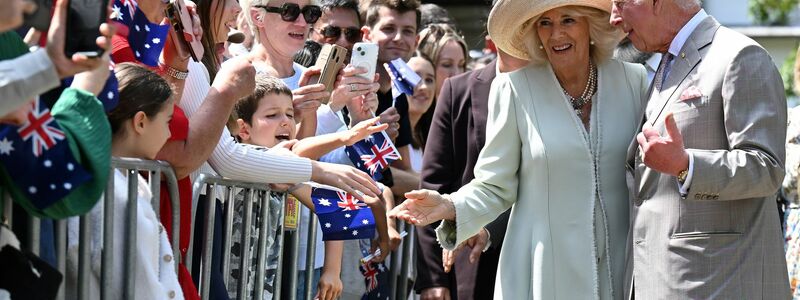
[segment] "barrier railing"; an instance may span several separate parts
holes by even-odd
[[[165,162],[126,158],[113,157],[107,186],[102,200],[104,205],[103,218],[103,248],[101,260],[100,293],[102,299],[112,299],[112,294],[114,247],[114,229],[121,221],[126,223],[125,248],[124,274],[134,274],[136,265],[134,251],[136,243],[137,228],[138,176],[139,172],[146,172],[153,195],[152,202],[153,208],[158,216],[159,210],[161,176],[164,175],[171,196],[173,228],[178,228],[179,220],[179,202],[176,177],[170,165]],[[88,283],[91,270],[91,245],[92,239],[88,215],[79,216],[78,269],[75,288],[78,299],[90,299],[90,293]],[[123,169],[128,176],[128,190],[125,220],[114,220],[113,215],[115,203],[114,190],[114,169]],[[54,223],[54,242],[56,258],[56,269],[66,276],[67,254],[67,219],[60,220],[46,220]],[[41,219],[28,215],[27,239],[25,247],[36,255],[40,255],[41,231]],[[124,276],[123,294],[126,299],[135,299],[134,276]],[[8,193],[3,194],[4,219],[10,227],[13,219],[12,210],[12,201]],[[171,238],[174,255],[179,258],[178,246],[179,235],[176,229]],[[66,277],[60,287],[56,299],[65,299]]]
[[[267,243],[269,226],[271,222],[269,213],[273,208],[270,199],[270,188],[267,184],[236,181],[201,173],[195,180],[193,186],[193,203],[198,203],[201,194],[207,195],[209,200],[205,202],[205,211],[202,241],[194,241],[194,226],[190,240],[190,244],[197,242],[203,243],[200,264],[201,273],[199,287],[202,299],[209,299],[211,280],[211,273],[213,242],[215,238],[213,232],[216,220],[215,208],[217,191],[221,187],[226,189],[222,201],[225,208],[223,224],[223,231],[224,237],[215,237],[222,239],[223,247],[222,261],[221,266],[225,285],[229,287],[231,273],[230,263],[233,225],[236,203],[236,190],[240,189],[243,196],[242,225],[240,239],[240,265],[236,295],[238,299],[249,299],[251,295],[253,299],[263,299],[265,276],[266,278],[268,247]],[[258,229],[258,237],[256,243],[256,266],[254,277],[248,271],[252,260],[250,251],[252,230],[254,221],[253,210],[254,202],[259,204],[260,225]],[[274,280],[274,286],[273,299],[281,299],[281,274],[283,246],[282,238],[276,238],[278,257],[278,264]],[[194,247],[190,247],[184,264],[191,268]],[[281,213],[277,224],[283,224],[283,205],[286,201],[281,201]],[[254,282],[252,294],[248,289],[250,281]],[[197,214],[196,207],[193,207],[193,215]]]
[[[236,181],[203,174],[194,181],[192,199],[192,221],[196,218],[199,197],[204,192],[211,197],[206,201],[203,231],[202,250],[200,263],[201,273],[199,287],[202,299],[209,299],[212,251],[215,219],[215,201],[218,189],[224,188],[223,259],[221,265],[225,286],[229,286],[231,273],[232,225],[234,217],[237,191],[244,193],[241,238],[241,265],[237,287],[237,299],[263,299],[265,275],[267,269],[268,239],[270,219],[270,210],[275,208],[270,200],[269,185]],[[114,157],[112,161],[112,169],[104,196],[103,229],[103,246],[101,276],[101,299],[112,299],[112,264],[114,252],[114,227],[124,223],[127,228],[125,245],[136,245],[138,172],[147,172],[153,196],[152,203],[154,211],[159,215],[160,187],[162,174],[167,184],[172,206],[172,231],[171,241],[175,259],[181,259],[191,271],[195,225],[191,226],[190,245],[187,255],[181,258],[179,249],[180,207],[176,178],[173,169],[166,162]],[[283,234],[277,239],[278,263],[275,273],[273,299],[311,299],[314,286],[312,286],[315,254],[317,217],[312,213],[309,223],[298,224],[298,227],[309,226],[306,253],[299,253],[298,229],[289,241],[292,252],[287,254],[284,250]],[[413,265],[412,254],[415,236],[414,227],[401,222],[398,229],[409,233],[403,242],[402,247],[392,253],[390,267],[391,299],[408,299],[408,270]],[[91,272],[90,261],[90,246],[91,241],[88,216],[80,216],[79,231],[77,294],[78,299],[89,299],[88,278]],[[125,220],[116,220],[104,216],[113,216],[115,202],[114,169],[122,169],[128,176],[128,202]],[[66,275],[67,255],[67,220],[54,220],[54,231],[57,270]],[[259,203],[260,224],[255,253],[256,262],[255,275],[248,273],[251,256],[251,230],[253,226],[253,208],[255,203]],[[39,254],[41,220],[31,217],[28,226],[27,248],[35,254]],[[287,266],[289,271],[283,272],[283,255],[289,255],[294,263],[302,255],[306,255],[306,277],[298,279],[297,263]],[[136,262],[133,253],[135,246],[125,246],[124,274],[130,275],[135,274]],[[3,219],[8,225],[13,220],[11,198],[7,193],[1,196],[4,214]],[[125,276],[123,294],[126,299],[135,299],[135,276]],[[278,223],[283,231],[284,215],[286,202],[283,198]],[[304,295],[296,295],[298,280],[303,280],[306,287]],[[57,299],[65,299],[65,289],[62,283]],[[288,280],[289,292],[281,291],[283,280]],[[248,286],[254,286],[252,294],[248,291]]]

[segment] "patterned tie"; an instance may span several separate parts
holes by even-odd
[[[672,60],[674,56],[668,52],[662,55],[662,58],[654,77],[653,82],[655,89],[660,92],[662,89],[663,82],[664,82],[669,71],[669,67]]]

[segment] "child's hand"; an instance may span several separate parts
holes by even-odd
[[[399,246],[402,240],[402,238],[400,234],[397,230],[395,226],[388,226],[388,234],[389,238],[388,242],[388,246],[390,249],[390,251],[396,251]]]
[[[357,124],[350,129],[350,135],[346,142],[347,145],[352,145],[359,141],[363,140],[372,134],[378,132],[382,131],[388,128],[388,124],[375,125],[380,119],[380,117],[376,117],[363,121]]]
[[[314,299],[327,300],[333,300],[339,298],[343,289],[343,284],[338,274],[332,274],[337,272],[326,272],[324,271],[321,276],[318,285],[318,292]]]
[[[372,240],[372,245],[369,253],[375,253],[376,249],[380,249],[380,255],[375,256],[371,261],[376,263],[384,261],[386,257],[390,254],[392,250],[389,245],[389,241],[386,239],[380,238],[380,234],[378,239]]]

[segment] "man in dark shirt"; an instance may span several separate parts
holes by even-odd
[[[394,122],[388,122],[393,129],[397,130],[398,134],[394,141],[402,157],[409,157],[409,148],[412,138],[412,129],[410,125],[408,113],[408,103],[404,94],[396,99],[392,99],[390,77],[382,65],[398,58],[408,61],[416,48],[418,40],[417,32],[420,21],[419,0],[377,0],[372,2],[365,12],[365,23],[362,29],[364,40],[377,43],[379,48],[376,71],[380,74],[380,82],[381,87],[378,93],[379,104],[378,113],[384,117],[398,120]],[[396,196],[404,193],[419,187],[419,175],[411,170],[409,159],[397,160],[392,164],[393,182],[392,190]],[[395,110],[399,118],[395,117],[391,110]]]

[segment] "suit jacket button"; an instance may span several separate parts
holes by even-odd
[[[699,193],[696,193],[695,195],[695,199],[698,200],[702,200],[702,197],[703,195]]]

